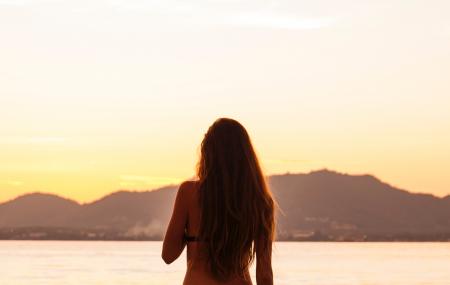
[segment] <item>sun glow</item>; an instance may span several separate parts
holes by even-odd
[[[438,6],[398,1],[379,1],[364,5],[357,1],[347,1],[346,5],[333,1],[269,1],[136,1],[0,1],[0,179],[0,202],[33,191],[51,192],[80,201],[91,201],[118,189],[151,189],[193,177],[199,144],[208,126],[218,117],[227,116],[241,121],[251,134],[267,173],[302,172],[323,168],[352,173],[371,173],[383,180],[410,191],[431,193],[441,196],[450,194],[450,131],[450,86],[447,81],[450,70],[450,23],[442,3]]]

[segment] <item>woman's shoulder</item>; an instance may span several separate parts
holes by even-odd
[[[194,205],[197,205],[195,201],[197,201],[198,193],[199,182],[197,181],[188,180],[181,183],[178,192],[178,196],[179,196],[181,200],[183,200],[187,207],[190,208]]]
[[[199,181],[197,180],[187,180],[183,181],[180,185],[180,188],[187,188],[191,189],[193,188],[197,188],[199,184]]]
[[[191,195],[195,193],[199,186],[199,181],[195,180],[186,180],[181,183],[179,187],[179,192],[182,192],[188,195]]]

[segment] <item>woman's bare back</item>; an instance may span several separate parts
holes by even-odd
[[[251,285],[252,283],[250,277],[249,272],[244,272],[245,279],[241,277],[232,278],[227,282],[219,282],[214,279],[208,269],[207,261],[203,253],[202,241],[187,241],[187,270],[183,285],[194,285],[198,284],[211,285],[219,284],[221,285],[225,284],[230,285]],[[186,232],[189,237],[198,237],[200,222],[200,216],[201,212],[198,196],[198,182],[194,181],[186,182],[185,198],[187,213],[187,219]]]

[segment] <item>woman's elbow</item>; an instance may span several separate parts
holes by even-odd
[[[163,260],[166,264],[171,264],[175,259],[175,258],[167,253],[168,252],[163,251],[161,255],[161,256]]]
[[[175,261],[181,254],[184,248],[183,244],[177,241],[172,241],[168,240],[163,243],[163,247],[161,256],[165,263],[169,264]]]
[[[177,257],[173,252],[166,242],[165,244],[164,242],[163,246],[161,256],[163,260],[166,264],[171,264]]]

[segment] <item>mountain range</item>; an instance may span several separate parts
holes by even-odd
[[[278,204],[277,219],[277,239],[282,240],[338,240],[342,241],[367,240],[450,240],[450,195],[442,198],[427,194],[411,193],[394,187],[370,175],[349,175],[327,170],[320,170],[304,174],[293,174],[273,175],[268,178],[270,187]],[[177,187],[173,185],[150,191],[117,191],[91,203],[82,204],[52,194],[38,193],[27,194],[0,204],[0,239],[129,239],[158,240],[162,238],[171,213]]]

